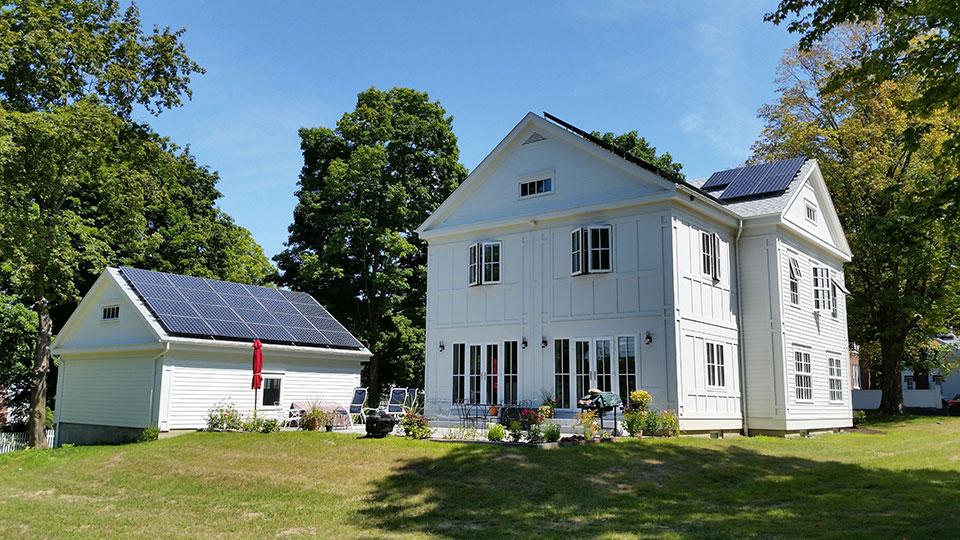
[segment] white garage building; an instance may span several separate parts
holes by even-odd
[[[156,425],[163,432],[204,428],[208,411],[219,403],[232,403],[244,415],[252,414],[256,393],[251,389],[253,340],[258,337],[263,343],[263,387],[256,395],[257,409],[267,415],[278,414],[296,401],[350,402],[354,388],[359,386],[361,365],[371,357],[369,351],[308,294],[127,268],[108,268],[98,279],[57,336],[52,352],[59,358],[56,416],[56,444],[87,444],[123,442],[137,439],[145,428]]]

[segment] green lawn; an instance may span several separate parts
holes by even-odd
[[[960,418],[915,418],[902,422],[874,423],[871,427],[890,431],[885,435],[847,434],[788,440],[769,438],[647,440],[549,450],[411,441],[402,439],[364,440],[351,435],[289,432],[267,435],[198,433],[147,443],[0,455],[0,538],[115,537],[185,537],[464,538],[736,538],[740,537],[827,538],[955,538],[960,518]]]

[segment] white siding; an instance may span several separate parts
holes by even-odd
[[[145,428],[151,424],[152,414],[152,398],[154,383],[154,363],[152,355],[114,356],[96,358],[62,357],[62,376],[58,408],[61,422],[70,423]]]
[[[244,415],[251,415],[254,404],[254,392],[251,388],[251,353],[228,353],[176,351],[165,356],[164,365],[170,370],[169,387],[163,390],[169,394],[165,400],[166,411],[160,414],[168,429],[190,429],[204,427],[208,411],[219,403],[231,403]],[[286,409],[293,401],[315,401],[336,402],[346,407],[351,402],[353,389],[359,385],[360,362],[318,359],[314,360],[301,360],[264,351],[264,377],[277,376],[281,378],[281,408]],[[276,407],[263,407],[258,405],[259,410],[276,411]]]
[[[123,291],[115,283],[107,270],[101,278],[101,286],[93,288],[84,298],[83,303],[71,317],[69,335],[57,340],[55,347],[59,349],[155,343],[157,338],[150,329],[139,312]],[[119,305],[119,319],[114,321],[101,321],[101,308],[107,305]]]

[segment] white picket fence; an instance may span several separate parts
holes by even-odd
[[[29,438],[27,432],[15,432],[13,433],[0,433],[0,454],[24,449],[27,447]],[[55,430],[47,430],[45,431],[48,446],[53,447]]]

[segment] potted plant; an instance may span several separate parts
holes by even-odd
[[[322,423],[325,427],[325,432],[332,432],[334,427],[335,419],[335,413],[332,412],[322,411],[323,418],[322,419]]]
[[[301,429],[309,431],[318,431],[321,425],[326,425],[328,413],[320,408],[316,403],[310,403],[310,410],[301,415],[299,422]],[[332,420],[330,422],[332,425]]]

